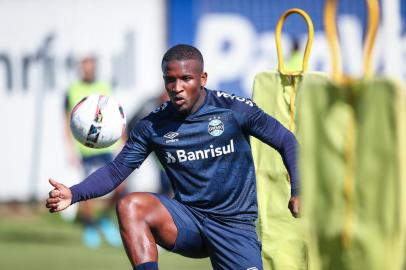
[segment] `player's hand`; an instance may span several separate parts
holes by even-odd
[[[295,218],[298,218],[300,214],[300,200],[298,196],[292,196],[289,201],[288,207],[292,214]]]
[[[52,179],[49,179],[49,183],[55,188],[49,192],[49,196],[47,200],[46,201],[46,207],[50,209],[48,210],[52,213],[61,211],[65,209],[69,206],[71,205],[72,199],[72,194],[70,189],[64,185]]]

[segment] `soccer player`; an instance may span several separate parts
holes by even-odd
[[[262,269],[261,254],[261,245],[255,232],[255,222],[257,215],[256,185],[254,168],[249,139],[250,135],[257,137],[280,152],[291,178],[292,188],[292,195],[289,206],[293,215],[299,215],[299,199],[297,195],[296,152],[297,143],[294,135],[273,118],[265,113],[250,100],[220,91],[214,91],[204,88],[208,77],[204,69],[203,57],[197,49],[188,45],[178,45],[169,49],[165,54],[162,61],[163,78],[170,100],[157,108],[135,126],[123,149],[113,161],[95,172],[79,184],[69,188],[54,180],[49,179],[54,188],[50,191],[46,206],[52,212],[60,211],[77,202],[100,196],[109,192],[116,187],[154,151],[162,164],[171,181],[175,195],[173,199],[166,196],[148,193],[132,193],[121,199],[117,206],[117,210],[122,238],[128,256],[135,270],[158,269],[157,259],[157,244],[171,251],[190,257],[200,258],[209,256],[214,269],[232,269],[257,270]]]

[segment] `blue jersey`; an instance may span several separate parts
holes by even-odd
[[[250,134],[269,145],[277,149],[281,154],[292,180],[292,193],[296,193],[296,141],[293,135],[277,121],[257,107],[251,100],[226,93],[222,91],[212,91],[205,88],[206,94],[204,103],[196,112],[186,115],[179,113],[169,101],[163,104],[146,117],[139,121],[132,131],[126,144],[114,161],[117,166],[109,166],[118,172],[109,174],[121,180],[129,173],[120,173],[121,168],[138,168],[150,153],[154,151],[165,170],[172,184],[175,195],[175,199],[205,214],[220,217],[234,218],[240,220],[254,220],[257,216],[256,184],[254,164],[249,139]],[[92,195],[86,196],[74,194],[74,201],[89,198],[100,193],[92,191]],[[79,188],[75,187],[73,192],[86,193],[86,188]]]

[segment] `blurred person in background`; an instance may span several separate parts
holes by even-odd
[[[70,112],[77,103],[85,97],[94,94],[100,94],[110,96],[112,93],[111,87],[106,83],[96,80],[97,59],[94,56],[88,55],[80,59],[80,64],[79,73],[80,79],[72,84],[68,89],[65,100],[66,132],[68,148],[68,157],[70,164],[81,169],[85,177],[112,160],[115,147],[115,145],[102,149],[98,149],[90,148],[81,144],[74,139],[69,127],[70,123]],[[106,205],[102,208],[101,213],[97,214],[94,207],[95,201],[84,201],[79,204],[79,221],[84,225],[83,237],[83,241],[86,246],[90,248],[96,248],[100,246],[101,242],[101,233],[109,245],[116,246],[121,246],[121,238],[116,224],[111,218],[111,213],[117,201],[121,196],[125,189],[124,185],[120,185],[109,198],[106,199]]]
[[[166,91],[162,92],[157,96],[150,98],[143,102],[141,107],[131,116],[127,124],[127,138],[129,137],[132,130],[140,120],[148,115],[152,111],[159,106],[170,99]],[[156,163],[160,170],[159,172],[160,186],[159,193],[164,194],[172,198],[173,194],[170,181],[164,169],[155,155],[154,154],[154,159]]]
[[[291,71],[298,71],[302,70],[303,60],[303,53],[300,49],[300,44],[298,39],[297,38],[293,38],[290,53],[286,62],[285,61],[285,66],[286,70]]]
[[[288,206],[294,217],[299,215],[299,203],[296,164],[297,141],[292,133],[276,120],[265,113],[250,100],[220,91],[210,90],[205,87],[208,76],[204,69],[204,62],[200,51],[193,46],[180,44],[169,49],[164,55],[161,65],[165,87],[170,99],[139,121],[132,130],[124,148],[112,162],[94,172],[80,183],[69,188],[53,179],[48,180],[54,188],[50,193],[45,205],[52,213],[61,211],[74,203],[106,194],[117,187],[154,151],[171,180],[175,196],[169,199],[166,195],[143,192],[134,192],[121,199],[117,206],[117,211],[123,243],[134,270],[158,270],[158,245],[186,257],[199,258],[209,257],[213,268],[217,270],[242,269],[262,270],[261,245],[256,234],[257,204],[255,171],[249,139],[250,135],[257,137],[280,153],[291,179],[291,198]]]

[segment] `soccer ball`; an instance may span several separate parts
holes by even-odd
[[[72,110],[70,120],[70,127],[75,139],[84,145],[93,148],[104,148],[110,146],[120,138],[125,129],[126,123],[126,118],[122,108],[112,97],[98,94],[93,94],[82,99]]]

